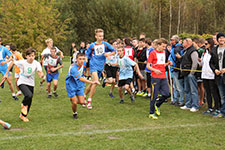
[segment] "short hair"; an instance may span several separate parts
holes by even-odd
[[[117,40],[116,39],[113,39],[108,42],[111,44],[115,43],[113,42],[117,42]]]
[[[82,53],[78,53],[76,57],[76,58],[81,57],[86,55]]]
[[[118,46],[117,50],[120,49],[124,50],[123,46]]]
[[[179,42],[180,41],[180,37],[178,35],[174,35],[170,38],[176,41],[174,42]]]
[[[205,43],[205,39],[203,38],[199,38],[198,43],[204,44]]]
[[[155,44],[159,45],[164,44],[162,43],[167,44],[168,44],[168,42],[165,38],[161,38],[155,42],[157,43]]]
[[[54,41],[50,38],[46,39],[45,42],[46,44],[50,42],[50,41]]]
[[[11,44],[10,46],[10,50],[14,51],[18,50],[17,49],[16,45]]]
[[[160,39],[156,39],[151,43],[156,44],[158,43],[156,42]]]
[[[99,28],[100,29],[96,29],[95,32],[95,34],[100,33],[102,33],[100,32],[104,33],[104,30]]]
[[[138,40],[144,42],[145,42],[145,38],[141,38],[141,39]]]
[[[32,48],[30,48],[26,49],[26,53],[25,51],[26,56],[27,56],[33,53],[36,54],[36,50]]]
[[[149,45],[151,45],[152,41],[150,38],[146,38],[145,40],[145,44],[146,43]]]
[[[54,46],[50,48],[52,49],[50,50],[55,50],[56,52],[56,47]]]
[[[131,44],[131,41],[128,37],[124,39],[125,46],[126,44],[127,46]]]

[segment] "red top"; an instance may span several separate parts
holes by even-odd
[[[134,51],[132,47],[130,46],[126,46],[124,49],[124,55],[128,57],[132,60],[134,60],[133,55],[134,57]]]
[[[151,64],[152,64],[152,68],[162,71],[160,72],[162,73],[157,75],[153,70],[152,73],[152,77],[155,78],[166,78],[166,72],[165,74],[166,70],[165,67],[166,53],[165,51],[161,51],[155,50],[156,51],[152,51],[150,54],[147,62]]]

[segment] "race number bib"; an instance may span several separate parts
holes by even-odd
[[[157,55],[157,64],[165,64],[165,58],[166,60],[165,55],[165,53],[159,53],[155,54]]]
[[[125,56],[130,57],[128,56],[132,56],[132,48],[125,48]]]
[[[57,60],[58,59],[51,59],[50,57],[49,62],[49,64],[52,66],[56,66]]]
[[[104,54],[105,52],[105,48],[103,44],[101,45],[97,45],[94,47],[95,55],[99,55],[97,56]]]

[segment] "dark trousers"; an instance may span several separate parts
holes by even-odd
[[[27,112],[29,112],[31,105],[33,96],[34,88],[33,86],[29,86],[24,84],[20,84],[22,85],[19,85],[19,88],[22,92],[24,96],[24,98],[22,102],[22,103],[24,106],[28,105],[28,109]],[[22,115],[26,117],[26,115],[22,114]]]
[[[162,78],[152,78],[151,81],[152,87],[152,91],[150,101],[150,114],[154,114],[155,110],[155,104],[159,91],[162,95],[162,97],[160,97],[156,104],[157,107],[160,107],[167,98],[170,97],[169,89],[168,84],[168,82],[166,78],[160,79]]]
[[[151,73],[147,72],[146,74],[147,78],[147,88],[151,88]]]
[[[219,110],[220,106],[220,99],[218,87],[216,84],[216,81],[214,80],[207,79],[203,79],[203,83],[206,95],[208,106],[209,109],[212,109],[212,97],[213,95],[214,103],[214,108],[218,110]]]

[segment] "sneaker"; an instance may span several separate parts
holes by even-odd
[[[28,115],[27,114],[28,105],[24,106],[25,105],[21,104],[21,111],[24,115]]]
[[[190,110],[192,112],[197,112],[199,109],[194,108],[193,106]]]
[[[199,102],[199,107],[204,107],[204,102]]]
[[[87,103],[85,98],[84,102],[85,104],[81,105],[84,107],[86,107],[86,104]]]
[[[73,119],[77,119],[77,114],[73,114]]]
[[[154,114],[149,114],[149,118],[153,118],[151,119],[156,120],[159,118]]]
[[[43,89],[43,83],[40,82],[40,88]]]
[[[225,116],[221,113],[220,113],[216,116],[212,116],[215,118],[223,118]]]
[[[176,102],[171,101],[170,104],[172,105],[176,105],[178,103]]]
[[[48,98],[51,98],[52,96],[53,95],[48,95]]]
[[[146,92],[141,96],[145,97],[148,96],[148,93]]]
[[[184,103],[178,103],[180,102],[176,103],[175,102],[175,106],[181,107],[185,105]]]
[[[142,96],[146,93],[142,92],[141,91],[140,96]]]
[[[141,96],[141,93],[143,92],[139,92],[135,95],[140,96]]]
[[[22,92],[20,91],[19,90],[16,94],[16,96],[18,96],[22,95]]]
[[[214,112],[213,111],[212,109],[208,109],[208,110],[202,113],[205,115],[210,115]]]
[[[56,99],[58,96],[59,95],[55,92],[56,93],[53,93]]]
[[[87,107],[87,109],[92,109],[92,107],[91,102],[88,102]]]
[[[133,102],[135,101],[134,95],[132,95],[130,96],[131,102]]]
[[[102,85],[103,89],[105,87],[106,83],[106,81],[105,83],[106,79],[104,79]]]
[[[19,117],[20,117],[21,120],[22,118],[22,121],[27,122],[29,122],[28,118],[23,116],[21,113]]]
[[[12,96],[13,99],[17,101],[19,100],[16,96]]]
[[[115,97],[111,94],[113,93],[109,93],[109,95],[112,99],[113,98]]]
[[[190,110],[192,108],[190,108],[185,105],[182,107],[180,107],[180,109],[185,110]]]
[[[124,102],[124,100],[120,100],[119,104],[123,104]]]
[[[160,111],[159,106],[158,108],[155,104],[155,114],[159,116],[160,116]]]
[[[6,123],[3,125],[4,129],[10,129],[11,125],[8,123]]]
[[[212,116],[216,116],[221,113],[220,112],[220,111],[216,109],[212,114]]]

